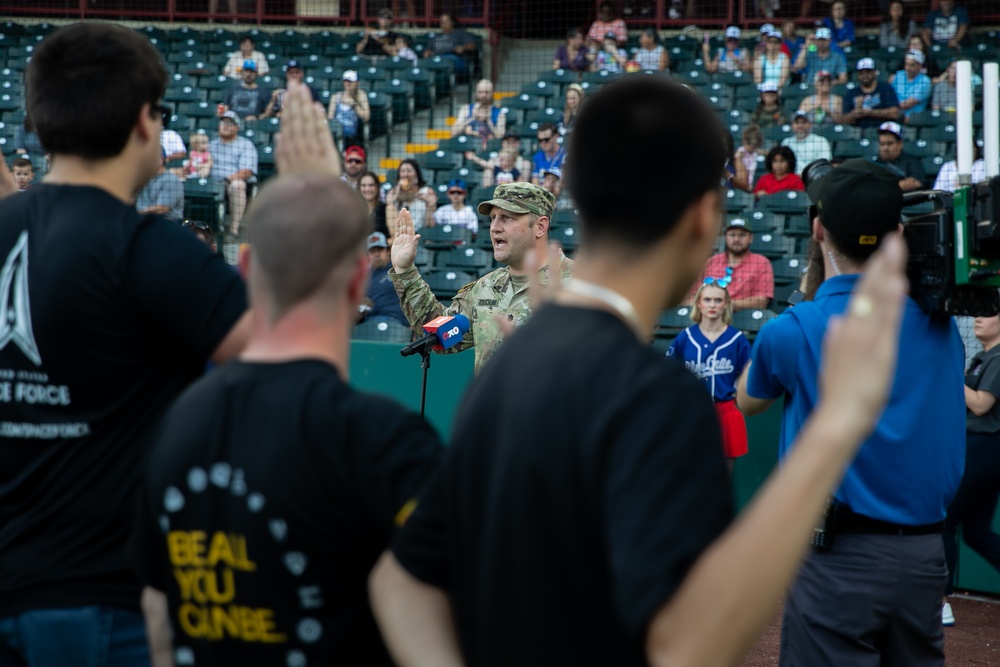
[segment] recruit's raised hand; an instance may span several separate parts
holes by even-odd
[[[341,160],[326,119],[326,115],[321,105],[313,102],[308,86],[291,83],[283,99],[280,133],[276,137],[275,157],[277,169],[280,174],[308,171],[316,171],[340,177],[341,173]]]
[[[410,213],[406,208],[402,208],[396,219],[396,232],[391,250],[391,260],[394,270],[398,273],[407,269],[413,264],[417,251],[420,235],[415,233],[413,221]]]

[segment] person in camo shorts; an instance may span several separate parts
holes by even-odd
[[[504,336],[503,318],[518,327],[532,314],[528,294],[528,263],[533,253],[540,258],[546,256],[551,215],[555,205],[555,197],[541,187],[528,183],[513,183],[496,187],[493,199],[479,203],[478,212],[490,218],[489,230],[495,260],[504,265],[461,288],[446,309],[436,298],[413,264],[420,236],[414,232],[413,222],[408,211],[403,209],[397,219],[398,232],[391,250],[392,268],[389,273],[409,324],[422,335],[422,325],[437,316],[461,313],[470,319],[471,327],[459,344],[444,352],[458,352],[471,348],[475,349],[475,373],[479,373],[487,359],[497,350]],[[567,279],[571,274],[573,262],[559,251],[560,279]],[[540,283],[547,284],[548,266],[542,266]]]

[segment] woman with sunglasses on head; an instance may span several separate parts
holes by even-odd
[[[745,455],[748,451],[745,420],[735,405],[736,381],[750,360],[750,346],[743,333],[732,326],[732,304],[727,288],[731,280],[731,268],[725,277],[706,277],[696,293],[691,312],[693,325],[680,332],[665,355],[681,360],[689,370],[702,380],[713,398],[723,438],[724,453],[731,474],[735,458]]]

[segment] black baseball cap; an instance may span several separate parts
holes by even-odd
[[[850,243],[858,247],[878,246],[887,234],[898,229],[903,202],[903,195],[898,183],[898,177],[879,164],[862,159],[852,159],[844,162],[824,177],[810,183],[808,190],[809,198],[816,203],[817,211],[823,225],[843,243]]]

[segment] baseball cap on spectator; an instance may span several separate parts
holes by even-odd
[[[859,248],[875,246],[889,233],[897,230],[903,203],[903,192],[898,186],[898,177],[881,165],[862,159],[852,159],[844,162],[824,177],[809,184],[808,193],[810,200],[815,201],[821,221],[826,228]]]
[[[362,161],[366,161],[366,153],[362,147],[354,145],[347,148],[344,152],[345,159],[348,158],[357,158]]]
[[[243,63],[242,70],[248,70],[257,71],[257,67],[255,61],[252,59],[246,59]]]
[[[883,122],[879,127],[878,132],[881,133],[885,132],[890,133],[901,139],[903,138],[901,126],[897,123],[892,121]]]
[[[287,64],[285,68],[286,71],[292,69],[301,69],[301,65],[299,63],[296,59],[290,59]]]
[[[905,57],[912,59],[919,64],[922,65],[925,63],[925,56],[923,52],[916,50],[908,50]]]
[[[832,31],[828,28],[823,27],[816,29],[814,37],[816,39],[823,39],[828,40],[832,39]]]
[[[543,177],[546,175],[550,174],[561,180],[561,169],[557,167],[549,167],[551,168],[544,169],[542,173]]]
[[[521,182],[497,186],[493,194],[493,199],[481,202],[476,210],[483,215],[489,215],[493,206],[518,214],[533,213],[540,216],[550,217],[555,206],[555,196],[546,190],[534,184]]]
[[[793,116],[793,120],[800,118],[803,118],[807,120],[811,120],[808,112],[802,109],[798,109]]]
[[[869,57],[862,58],[857,62],[856,69],[857,71],[870,70],[876,70],[876,65],[874,59]]]
[[[761,93],[768,92],[779,92],[780,88],[777,82],[771,81],[766,81],[759,85],[758,89]]]
[[[393,14],[391,8],[383,8],[378,11],[377,16],[379,18],[384,18],[393,19]]]
[[[770,23],[765,23],[760,27],[759,31],[761,35],[769,35],[769,33],[775,30],[774,24]]]
[[[735,26],[731,26],[726,29],[725,34],[725,38],[740,39],[741,37],[741,29]]]
[[[388,248],[386,236],[381,232],[373,232],[368,238],[368,249],[377,248]]]
[[[776,29],[772,29],[766,33],[766,38],[773,38],[781,40],[783,39],[783,35],[780,30]]]
[[[228,120],[234,123],[238,128],[240,125],[240,119],[238,115],[235,111],[230,110],[225,112],[220,116],[220,120]]]
[[[353,70],[346,70],[342,76],[342,80],[346,81],[357,82],[358,80],[358,75],[357,71]]]
[[[734,218],[729,220],[726,226],[725,231],[735,228],[742,229],[748,232],[752,233],[753,231],[748,221],[743,218]]]
[[[827,79],[832,79],[832,75],[830,71],[826,70],[820,70],[814,75],[814,80]]]
[[[451,180],[448,184],[448,188],[449,193],[453,190],[461,190],[464,194],[467,190],[465,181],[459,178],[456,178]]]

